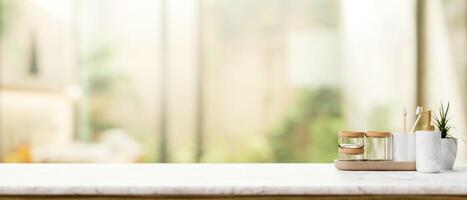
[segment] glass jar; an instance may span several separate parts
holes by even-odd
[[[363,148],[364,146],[364,132],[350,131],[339,131],[338,135],[339,139],[338,144],[339,142],[339,147],[346,148]]]
[[[341,147],[338,149],[339,159],[340,160],[348,160],[346,161],[353,160],[363,160],[364,158],[364,148],[345,148]]]
[[[385,161],[392,160],[392,140],[390,132],[378,131],[367,131],[369,132],[365,132],[365,137],[366,136],[364,148],[365,148],[365,159],[370,160],[383,160]]]

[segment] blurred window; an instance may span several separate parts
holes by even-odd
[[[0,155],[4,162],[332,162],[337,156],[337,132],[342,129],[357,130],[402,130],[401,112],[404,105],[413,111],[417,102],[424,102],[426,107],[436,108],[440,101],[450,101],[454,108],[455,135],[465,140],[466,102],[467,44],[467,4],[462,0],[444,0],[430,1],[422,8],[417,0],[374,1],[308,0],[24,0],[0,0]],[[426,30],[418,30],[417,9],[425,9]],[[417,49],[417,30],[426,33],[425,50]],[[427,62],[422,67],[426,74],[420,74],[419,58]],[[467,145],[460,146],[460,155],[467,153]]]

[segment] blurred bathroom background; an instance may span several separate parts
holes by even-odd
[[[414,119],[415,106],[419,104],[435,110],[441,101],[451,103],[453,130],[452,135],[460,138],[457,164],[467,162],[467,1],[461,0],[254,0],[0,0],[0,162],[7,162],[240,162],[332,162],[337,156],[337,130],[402,130],[402,107],[408,106],[410,122]]]

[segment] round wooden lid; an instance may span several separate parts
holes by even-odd
[[[353,154],[357,155],[358,154],[362,154],[364,153],[364,149],[362,148],[346,148],[340,147],[338,150],[339,153],[348,154]]]
[[[339,137],[354,138],[364,137],[364,132],[354,131],[339,131],[338,135]]]
[[[365,132],[366,137],[370,137],[383,138],[390,137],[391,133],[386,131],[369,131]]]

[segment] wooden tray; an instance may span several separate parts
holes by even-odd
[[[405,162],[383,161],[344,161],[336,160],[335,163],[335,167],[340,170],[353,171],[414,171],[416,170],[416,166],[415,162]]]

